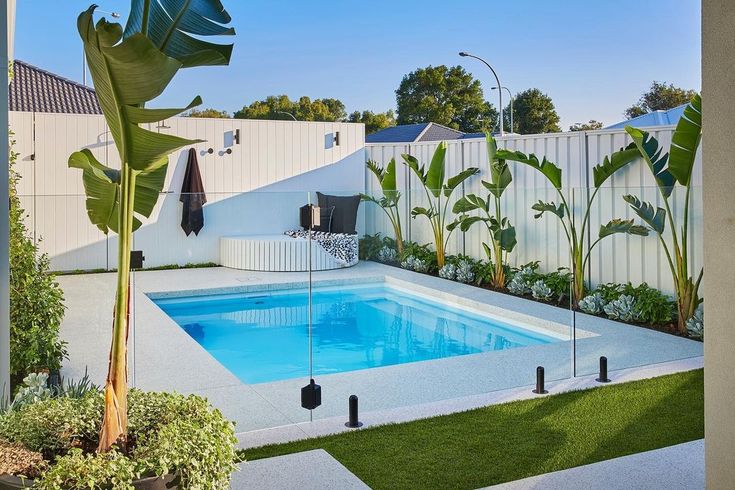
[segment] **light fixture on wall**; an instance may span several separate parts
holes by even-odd
[[[340,144],[340,133],[341,132],[337,131],[334,136],[334,144],[335,146],[339,146]]]

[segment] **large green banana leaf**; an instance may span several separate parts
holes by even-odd
[[[447,149],[447,146],[445,142],[441,142],[436,149],[426,173],[425,182],[426,187],[437,199],[444,185],[445,175],[445,157]]]
[[[489,165],[491,181],[482,181],[483,186],[496,197],[500,198],[505,190],[512,181],[512,175],[506,161],[497,157],[497,143],[490,133],[486,133],[487,157]]]
[[[666,219],[666,210],[660,207],[656,208],[650,203],[643,201],[632,195],[625,195],[623,198],[631,207],[638,216],[651,227],[651,229],[660,235],[664,233]]]
[[[152,132],[137,126],[139,122],[156,122],[162,114],[169,117],[178,110],[145,109],[140,106],[161,94],[181,67],[180,62],[160,52],[147,37],[139,33],[122,40],[122,27],[116,23],[109,23],[103,18],[94,27],[93,22],[94,5],[79,16],[78,27],[84,46],[99,102],[118,150],[122,162],[137,171],[145,171],[173,151],[199,141],[180,138],[176,136]],[[195,98],[189,108],[201,99]]]
[[[662,155],[663,150],[660,146],[658,140],[647,132],[627,125],[624,130],[630,135],[638,149],[640,154],[648,165],[664,197],[668,198],[673,191],[676,180],[667,167],[669,157],[668,153]]]
[[[609,156],[605,157],[602,164],[598,165],[593,168],[593,179],[594,185],[597,189],[616,172],[637,159],[640,155],[638,148],[635,143],[631,143],[626,148],[622,148],[618,151]]]
[[[208,42],[193,36],[206,36],[235,35],[234,29],[225,25],[232,19],[219,0],[132,0],[130,14],[124,33],[125,39],[140,33],[147,35],[157,48],[168,56],[179,60],[184,67],[215,65],[228,65],[234,45],[225,45]]]
[[[669,171],[677,180],[680,184],[685,186],[689,185],[698,147],[700,143],[702,130],[702,118],[701,97],[697,94],[686,107],[682,116],[678,122],[672,138],[669,155]]]
[[[636,225],[632,219],[626,220],[616,218],[604,225],[601,225],[598,236],[601,239],[608,236],[616,234],[625,234],[643,236],[647,236],[649,231],[647,227],[640,225]]]
[[[526,164],[534,168],[542,173],[556,189],[561,189],[562,185],[562,170],[545,157],[539,162],[538,157],[533,154],[526,155],[519,151],[512,151],[503,149],[499,149],[496,153],[497,158],[501,160],[508,160]]]
[[[85,188],[87,212],[91,222],[106,234],[110,231],[119,233],[120,171],[106,166],[99,162],[89,149],[85,149],[71,155],[69,159],[69,167],[83,170],[83,183]],[[137,174],[134,211],[137,215],[147,217],[151,215],[165,182],[167,166],[167,156],[145,171]],[[141,220],[134,216],[133,231],[141,226]]]

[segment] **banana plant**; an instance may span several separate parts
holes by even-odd
[[[576,307],[585,294],[584,272],[592,251],[597,244],[606,237],[618,234],[648,236],[648,227],[635,224],[633,220],[614,219],[601,226],[594,241],[589,236],[588,229],[590,225],[592,204],[603,184],[614,174],[638,158],[638,150],[633,143],[604,158],[603,162],[593,167],[593,190],[586,200],[586,208],[581,222],[577,223],[562,189],[562,170],[544,157],[540,161],[535,154],[526,155],[521,152],[502,149],[497,151],[497,158],[525,164],[541,173],[551,184],[559,196],[559,203],[539,201],[531,207],[537,213],[533,216],[538,220],[546,213],[551,213],[559,219],[568,241],[572,272],[572,281],[571,290],[572,305]]]
[[[146,109],[145,104],[161,94],[181,68],[205,65],[225,65],[229,63],[232,45],[220,45],[201,40],[201,36],[234,34],[233,29],[222,26],[231,20],[219,0],[132,0],[128,24],[124,31],[120,24],[108,22],[103,18],[94,24],[95,4],[79,15],[77,25],[100,105],[122,162],[120,169],[110,168],[98,161],[88,149],[76,152],[69,157],[69,167],[81,169],[86,196],[86,208],[90,221],[106,234],[111,231],[118,234],[118,271],[108,372],[104,392],[105,406],[98,451],[109,451],[115,444],[125,448],[127,440],[127,342],[129,329],[130,279],[130,258],[132,234],[153,211],[164,184],[169,153],[202,140],[191,140],[147,130],[139,125],[164,120],[202,103],[197,95],[187,107],[170,109]]]
[[[691,180],[702,133],[702,111],[700,95],[695,95],[687,106],[674,131],[669,152],[662,154],[662,149],[657,139],[645,131],[628,126],[625,129],[630,136],[654,177],[659,191],[663,199],[664,207],[657,207],[632,195],[625,195],[624,199],[634,211],[656,234],[666,255],[674,284],[677,302],[678,316],[678,329],[681,334],[687,333],[686,323],[694,314],[702,300],[699,296],[699,288],[703,275],[703,269],[700,270],[695,281],[689,269],[689,213],[691,205]],[[683,216],[683,222],[679,231],[675,225],[671,208],[671,196],[677,184],[685,188]],[[664,237],[665,227],[668,221],[670,232],[670,242]]]
[[[460,216],[448,226],[454,228],[459,227],[462,232],[466,232],[476,223],[482,223],[486,226],[490,239],[490,245],[483,242],[483,248],[492,266],[490,274],[490,283],[495,287],[500,288],[504,287],[506,282],[507,258],[517,244],[516,231],[507,218],[502,216],[501,207],[501,197],[512,181],[512,175],[506,162],[497,157],[497,143],[490,133],[486,133],[487,158],[490,172],[490,182],[482,180],[482,185],[491,193],[484,199],[474,194],[468,194],[457,201],[453,207],[452,212]],[[477,210],[480,215],[470,215],[466,214]]]
[[[429,221],[434,237],[438,268],[445,266],[445,249],[454,227],[448,227],[447,218],[450,212],[448,208],[451,196],[456,189],[466,180],[479,172],[479,168],[473,167],[463,170],[453,177],[445,179],[445,161],[447,146],[445,142],[441,142],[435,151],[428,168],[421,164],[413,155],[402,154],[403,163],[411,169],[423,185],[428,201],[428,207],[414,207],[411,212],[413,220],[419,216],[425,216]]]
[[[385,212],[393,228],[396,244],[397,251],[400,256],[403,252],[404,245],[402,235],[402,228],[400,219],[399,202],[402,194],[397,190],[396,167],[395,159],[391,159],[385,169],[381,167],[378,163],[370,159],[366,163],[367,168],[374,174],[381,187],[383,195],[380,199],[372,195],[362,194],[362,200],[375,203]]]

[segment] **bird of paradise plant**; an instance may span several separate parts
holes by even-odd
[[[497,143],[488,131],[486,135],[487,157],[490,173],[490,181],[482,181],[483,186],[491,193],[484,199],[474,194],[468,194],[457,201],[453,207],[453,212],[461,215],[449,226],[453,229],[460,226],[461,231],[466,232],[476,223],[482,223],[486,226],[490,239],[490,246],[483,241],[483,248],[492,265],[490,276],[490,282],[494,287],[501,288],[505,286],[506,280],[507,258],[517,244],[516,231],[507,218],[502,216],[501,207],[501,197],[512,181],[512,175],[506,162],[497,157]],[[482,214],[473,216],[466,213],[478,210]]]
[[[630,126],[625,128],[654,177],[659,191],[663,199],[664,207],[656,207],[632,195],[625,195],[624,199],[641,219],[655,232],[665,252],[672,276],[676,293],[678,316],[678,329],[680,333],[686,333],[686,323],[694,314],[698,306],[702,301],[698,293],[704,270],[700,269],[696,281],[689,270],[689,251],[688,246],[690,239],[689,215],[691,203],[692,176],[702,132],[702,108],[700,95],[695,95],[684,111],[676,126],[668,153],[663,154],[659,142],[647,132]],[[683,222],[678,232],[673,218],[671,196],[677,184],[685,188],[683,208]],[[668,220],[670,231],[670,244],[664,236],[665,226]]]
[[[428,201],[428,207],[417,206],[412,209],[411,214],[414,219],[419,216],[425,216],[429,221],[432,229],[436,251],[437,265],[441,269],[445,264],[445,254],[446,246],[454,228],[447,228],[447,218],[450,213],[448,208],[453,192],[467,179],[479,172],[479,168],[473,167],[463,170],[453,177],[445,179],[445,159],[447,148],[446,142],[441,142],[435,151],[428,168],[421,164],[413,155],[402,154],[403,161],[414,173],[423,185]]]
[[[638,158],[638,150],[633,143],[626,147],[604,158],[603,163],[593,167],[593,179],[594,189],[586,202],[586,208],[580,224],[576,222],[562,188],[562,170],[544,157],[540,162],[535,154],[526,155],[519,151],[500,149],[496,154],[498,159],[523,163],[540,172],[551,184],[558,194],[560,203],[539,201],[531,207],[537,213],[534,217],[538,219],[548,212],[558,217],[568,241],[572,272],[572,304],[576,307],[585,294],[584,272],[592,251],[597,244],[606,237],[616,234],[623,234],[643,236],[648,235],[648,227],[635,224],[633,220],[613,219],[600,227],[596,238],[593,242],[587,231],[590,224],[592,203],[603,185],[612,175]]]
[[[127,342],[129,329],[130,279],[130,259],[132,234],[141,224],[140,217],[150,217],[164,184],[169,153],[201,140],[190,140],[146,130],[139,125],[161,121],[202,103],[198,95],[187,107],[171,109],[146,109],[145,104],[161,94],[181,68],[210,65],[228,65],[233,47],[201,40],[202,36],[234,34],[234,29],[225,26],[232,20],[219,0],[131,0],[131,10],[126,27],[100,19],[95,26],[93,16],[97,5],[93,5],[79,15],[77,25],[101,108],[108,125],[121,160],[121,169],[110,168],[100,162],[86,149],[70,155],[69,167],[81,169],[86,196],[87,213],[92,223],[105,233],[113,232],[119,235],[117,279],[112,335],[108,372],[104,392],[105,406],[98,451],[107,451],[115,445],[125,448],[127,436]]]
[[[371,195],[362,194],[362,200],[372,202],[378,205],[386,214],[393,228],[397,251],[399,255],[402,255],[404,247],[400,217],[400,212],[398,207],[401,196],[401,192],[397,191],[396,166],[395,159],[391,159],[386,167],[382,168],[378,163],[370,159],[366,163],[367,168],[374,174],[380,185],[383,193],[383,197],[377,198]]]

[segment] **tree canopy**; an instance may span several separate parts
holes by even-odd
[[[625,110],[624,114],[628,120],[657,110],[667,110],[688,103],[696,93],[696,90],[685,89],[677,87],[670,83],[654,81],[648,91],[642,95],[637,103]]]
[[[569,127],[569,131],[584,131],[600,129],[603,127],[603,123],[593,119],[584,124],[579,122],[574,124]]]
[[[202,110],[192,109],[183,115],[187,117],[208,118],[229,118],[230,116],[228,112],[215,109],[211,108],[201,109]]]
[[[534,134],[556,132],[562,131],[559,125],[560,120],[552,100],[549,96],[543,93],[538,88],[531,88],[517,94],[514,101],[514,120],[515,132],[522,134]],[[510,105],[504,110],[504,118],[506,121],[506,127],[510,127],[509,121],[510,113]]]
[[[374,113],[368,110],[363,111],[355,111],[350,114],[348,118],[348,122],[365,124],[365,129],[367,135],[389,127],[396,125],[396,120],[394,112],[391,109],[383,113]]]
[[[420,68],[404,76],[396,92],[397,110],[397,124],[408,124],[432,122],[466,132],[475,132],[494,128],[497,123],[498,114],[496,109],[484,99],[483,92],[479,81],[475,79],[460,66],[449,67],[442,65],[433,67]]]
[[[341,121],[346,118],[345,106],[340,100],[331,98],[316,99],[312,100],[306,96],[300,97],[298,101],[291,101],[287,95],[269,96],[263,100],[256,101],[236,112],[233,117],[242,119],[292,120],[291,115],[298,121],[313,121],[330,122]]]

